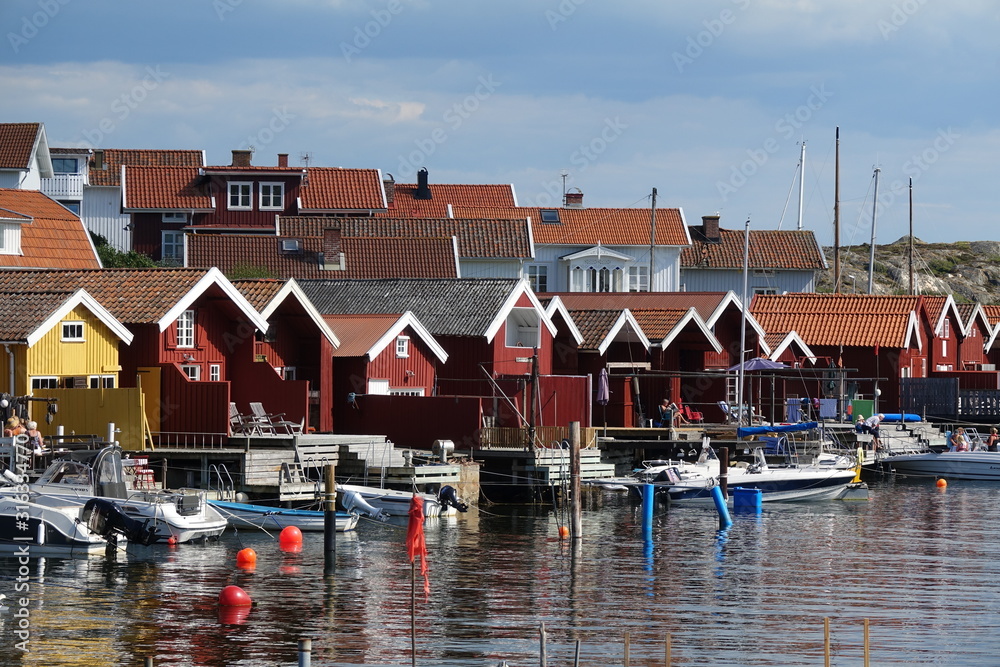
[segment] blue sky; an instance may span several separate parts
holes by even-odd
[[[164,3],[93,0],[5,0],[0,6],[0,120],[45,123],[50,145],[113,148],[204,149],[209,164],[229,164],[232,149],[254,146],[254,164],[273,165],[279,152],[298,165],[306,152],[312,165],[379,168],[402,182],[413,182],[415,169],[427,166],[432,183],[513,183],[522,205],[553,205],[561,198],[563,180],[584,192],[587,206],[647,206],[654,186],[661,206],[681,207],[691,225],[718,211],[726,228],[796,228],[800,142],[806,141],[804,227],[815,231],[822,244],[833,244],[835,127],[841,127],[841,244],[868,242],[871,235],[873,170],[880,168],[877,242],[888,243],[909,232],[908,179],[913,178],[915,235],[927,241],[1000,240],[994,216],[993,166],[1000,147],[997,77],[999,6],[985,0],[837,0],[748,0],[600,2],[596,0],[370,0],[173,0]]]

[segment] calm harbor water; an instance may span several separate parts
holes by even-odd
[[[863,619],[870,619],[871,665],[994,665],[1000,660],[1000,634],[995,629],[1000,593],[996,554],[1000,545],[1000,485],[954,481],[942,492],[929,481],[873,484],[871,501],[766,505],[761,515],[735,515],[733,528],[721,534],[713,508],[657,508],[651,540],[643,540],[639,505],[624,495],[588,490],[583,517],[585,537],[575,556],[557,528],[569,521],[540,507],[490,506],[455,519],[429,520],[426,527],[431,583],[431,597],[425,603],[417,576],[417,664],[444,667],[490,666],[506,659],[512,667],[538,664],[538,627],[545,622],[549,665],[572,665],[576,639],[582,641],[581,666],[622,665],[624,633],[631,633],[630,665],[664,665],[664,635],[671,633],[673,665],[823,665],[823,617],[830,617],[834,665],[863,665]],[[0,615],[1,665],[140,665],[151,655],[157,665],[296,665],[298,638],[313,639],[313,666],[410,665],[410,573],[403,526],[363,523],[355,533],[338,536],[337,574],[324,580],[321,536],[308,534],[301,554],[285,554],[267,534],[240,531],[212,544],[134,548],[117,559],[35,559],[30,565],[28,652],[16,650],[17,561],[0,559],[0,585],[10,609]],[[242,586],[256,601],[242,625],[220,622],[217,596],[228,583]],[[258,551],[257,569],[248,573],[235,568],[235,554],[243,544]]]

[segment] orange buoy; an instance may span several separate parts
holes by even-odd
[[[302,544],[303,538],[300,529],[295,526],[286,526],[281,532],[279,536],[279,545],[283,548],[287,546],[300,545]]]
[[[177,544],[177,540],[175,536],[171,535],[166,541],[167,545],[171,546],[175,546]]]
[[[560,538],[565,538],[569,537],[570,532],[567,526],[560,526],[559,529],[559,534]]]
[[[937,487],[942,489],[947,487],[947,482],[944,478],[939,478],[936,482]]]
[[[251,606],[252,602],[251,598],[243,589],[238,586],[232,585],[228,585],[220,592],[218,601],[221,606]]]
[[[248,547],[241,550],[237,553],[236,560],[238,566],[252,566],[256,564],[257,556],[256,552],[251,548]]]

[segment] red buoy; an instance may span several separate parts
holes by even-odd
[[[230,585],[224,588],[220,593],[218,602],[222,606],[251,606],[252,602],[251,598],[240,586]]]
[[[947,485],[947,481],[942,478],[937,480],[936,484],[938,488],[945,488]]]
[[[281,532],[279,536],[279,546],[283,549],[288,549],[297,546],[301,547],[303,539],[300,529],[295,526],[286,526]]]
[[[252,566],[256,564],[257,556],[256,552],[251,548],[248,547],[241,550],[237,553],[236,560],[238,566],[243,567]]]
[[[559,529],[559,536],[564,539],[569,537],[570,532],[567,526],[560,526]]]
[[[251,606],[220,606],[218,609],[218,623],[226,625],[235,625],[244,624],[251,611]]]
[[[175,536],[171,534],[166,541],[166,543],[170,546],[174,546],[177,544],[177,540]]]

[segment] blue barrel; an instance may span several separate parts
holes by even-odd
[[[734,510],[738,512],[742,511],[759,513],[762,509],[762,490],[750,488],[735,487],[732,489],[733,497],[733,504]]]
[[[730,527],[732,523],[728,509],[726,500],[723,494],[720,486],[717,485],[712,487],[711,491],[714,502],[719,515],[719,519],[720,529],[724,529]]]

